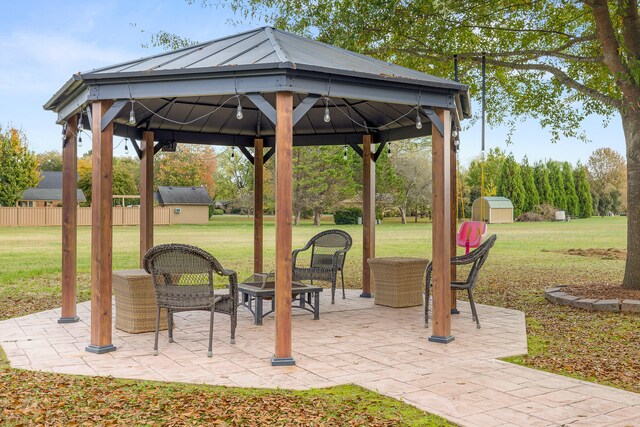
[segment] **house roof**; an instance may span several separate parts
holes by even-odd
[[[114,122],[114,134],[123,137],[141,139],[143,131],[153,131],[156,141],[215,145],[252,147],[256,136],[263,138],[265,147],[273,147],[275,142],[275,94],[284,91],[293,93],[294,109],[301,106],[294,128],[294,146],[361,144],[363,135],[371,134],[375,143],[431,135],[431,120],[441,126],[435,115],[435,109],[446,109],[452,112],[456,127],[460,129],[459,121],[471,115],[468,87],[462,83],[437,77],[269,27],[265,27],[180,49],[76,74],[45,104],[44,108],[58,113],[58,122],[62,123],[94,101],[115,100],[106,117]],[[242,120],[235,117],[238,102],[245,111]],[[330,110],[331,121],[323,121],[325,107]],[[86,128],[91,126],[86,112],[81,115]],[[416,127],[418,113],[425,125]],[[128,123],[132,108],[136,123]]]
[[[27,189],[23,194],[21,200],[28,201],[62,201],[62,187],[63,175],[61,171],[43,171],[41,174],[41,178],[39,183],[36,187]],[[82,190],[77,188],[77,196],[78,202],[85,202],[86,199]]]
[[[159,205],[173,205],[178,204],[182,205],[186,204],[195,205],[211,205],[213,202],[205,188],[201,187],[186,187],[164,186],[158,186],[157,198]]]
[[[507,197],[495,196],[486,196],[482,199],[486,200],[490,208],[509,208],[513,209],[513,205],[510,199],[506,198]]]

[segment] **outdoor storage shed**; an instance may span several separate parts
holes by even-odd
[[[475,221],[483,221],[494,224],[499,223],[513,223],[513,205],[511,201],[504,197],[488,196],[478,198],[473,202],[472,209],[472,219]]]
[[[201,187],[190,187],[158,186],[157,197],[158,203],[162,206],[167,206],[171,208],[170,215],[170,224],[204,224],[208,223],[209,217],[209,205],[213,204],[211,199],[205,188]]]

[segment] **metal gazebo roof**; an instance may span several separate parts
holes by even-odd
[[[253,146],[253,139],[257,136],[264,138],[265,146],[273,146],[275,130],[275,91],[290,91],[294,93],[294,108],[304,103],[294,128],[294,145],[325,145],[359,143],[363,134],[370,133],[377,142],[430,135],[432,126],[415,127],[417,113],[426,124],[435,117],[432,108],[450,109],[456,122],[470,115],[468,87],[458,82],[436,77],[269,27],[258,29],[200,44],[74,75],[45,105],[45,109],[56,111],[61,123],[93,101],[109,99],[116,100],[112,112],[116,135],[138,139],[144,130],[152,130],[159,141],[220,145]],[[238,102],[243,106],[243,120],[235,118]],[[128,121],[132,103],[137,123],[131,125]],[[323,116],[328,106],[331,122],[324,122]],[[90,124],[85,114],[85,124]]]

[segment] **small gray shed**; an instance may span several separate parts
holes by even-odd
[[[495,196],[485,196],[476,199],[473,203],[472,208],[472,220],[477,221],[482,221],[493,224],[502,223],[513,223],[514,219],[513,206],[512,201],[505,197]]]

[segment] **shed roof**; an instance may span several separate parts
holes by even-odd
[[[160,205],[190,204],[191,205],[211,205],[213,202],[205,188],[201,187],[186,187],[164,186],[158,186],[157,199]]]
[[[21,200],[28,201],[62,201],[62,191],[63,175],[61,171],[42,171],[40,181],[37,186],[26,190],[23,194]],[[78,188],[77,193],[78,202],[85,202],[86,199],[82,190]]]
[[[514,208],[513,204],[510,199],[500,196],[485,196],[481,198],[486,200],[490,208],[509,208],[513,209]]]

